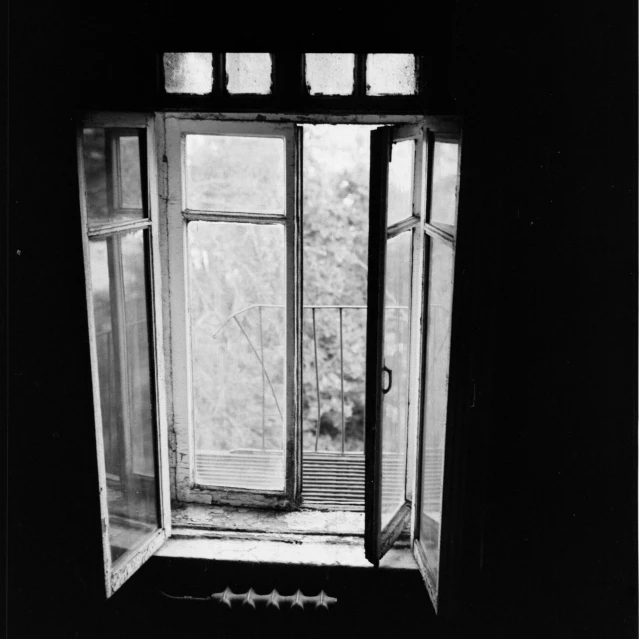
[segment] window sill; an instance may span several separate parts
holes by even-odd
[[[195,504],[180,504],[172,508],[172,534],[157,553],[158,557],[266,564],[284,564],[331,567],[374,568],[365,558],[363,531],[364,527],[364,512],[301,510],[287,512]],[[405,532],[380,562],[380,568],[390,570],[418,570]]]
[[[193,559],[264,564],[281,564],[329,567],[374,568],[365,558],[363,538],[359,537],[286,534],[276,539],[272,536],[258,533],[242,533],[215,531],[199,531],[184,529],[174,529],[172,535],[156,553],[155,556],[169,558]],[[409,546],[396,544],[380,561],[380,569],[389,570],[419,570]]]
[[[362,536],[364,531],[364,512],[304,510],[282,511],[205,505],[196,503],[172,505],[172,527],[179,529],[227,531],[280,534],[304,534],[350,536]]]

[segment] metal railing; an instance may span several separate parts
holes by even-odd
[[[344,369],[345,365],[344,352],[344,319],[347,311],[366,312],[367,305],[324,305],[315,304],[302,306],[304,311],[310,311],[312,332],[312,354],[315,373],[316,423],[313,448],[315,452],[319,452],[320,431],[322,412],[322,390],[320,384],[320,358],[318,354],[318,341],[317,318],[318,312],[332,311],[337,314],[338,324],[339,376],[339,397],[341,409],[340,451],[322,451],[324,452],[344,455],[346,451],[346,423],[345,400],[346,396],[344,384],[345,380]],[[262,376],[261,404],[262,408],[262,429],[261,438],[263,451],[266,446],[266,401],[267,387],[270,391],[281,418],[282,413],[273,384],[267,370],[264,360],[264,339],[262,313],[264,309],[274,308],[283,309],[284,305],[264,304],[254,304],[243,308],[229,316],[214,333],[213,337],[221,332],[229,323],[234,322],[239,328],[260,365]],[[259,344],[255,344],[240,321],[240,316],[255,309],[258,313]],[[397,310],[397,320],[399,323],[401,311],[408,308],[404,306],[389,305],[385,311]],[[362,374],[361,385],[363,389],[365,379]],[[366,339],[364,334],[361,339]]]

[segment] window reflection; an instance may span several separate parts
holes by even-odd
[[[158,490],[156,478],[155,415],[151,348],[150,317],[148,308],[147,231],[140,230],[90,241],[91,276],[98,357],[98,371],[105,463],[107,478],[111,554],[113,562],[136,546],[158,527]]]

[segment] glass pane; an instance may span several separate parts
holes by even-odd
[[[119,139],[119,172],[121,188],[121,208],[142,209],[142,203],[141,162],[138,136],[121,136]]]
[[[388,217],[387,222],[388,226],[413,215],[413,187],[415,144],[415,140],[405,140],[393,143],[391,161],[389,166],[388,203]]]
[[[455,142],[444,142],[436,141],[434,145],[432,192],[432,200],[430,216],[430,222],[451,225],[455,225],[456,221],[457,190],[458,180],[459,144]]]
[[[204,95],[211,93],[213,85],[213,66],[212,53],[191,52],[187,53],[164,53],[163,57],[165,81],[165,91],[169,93],[192,94]]]
[[[267,53],[226,53],[226,60],[227,88],[230,94],[270,94],[272,83],[272,64],[271,55]]]
[[[407,231],[388,240],[387,247],[385,285],[384,346],[384,366],[392,371],[392,382],[390,391],[383,395],[382,414],[382,470],[381,493],[382,527],[386,526],[399,507],[403,505],[405,500],[406,449],[407,435],[409,363],[410,315],[412,244],[412,231]],[[389,375],[385,373],[383,377],[384,388],[389,384]]]
[[[154,390],[148,290],[149,281],[146,231],[140,230],[90,241],[91,276],[98,357],[98,369],[100,400],[107,481],[111,555],[114,562],[128,551],[134,549],[159,526],[158,511],[159,497],[156,476],[157,464],[155,442]]]
[[[422,498],[420,527],[420,540],[436,581],[439,567],[439,531],[441,519],[446,421],[447,409],[453,279],[454,250],[443,242],[431,240],[429,276],[428,301],[425,408],[423,429],[424,433],[422,468]]]
[[[285,144],[283,138],[267,137],[249,137],[214,135],[186,135],[186,201],[188,209],[227,212],[241,212],[285,214]]]
[[[366,71],[367,95],[377,96],[386,95],[412,95],[417,93],[416,70],[416,60],[414,54],[368,54],[366,58]]]
[[[102,224],[117,223],[146,218],[142,200],[142,158],[140,152],[140,140],[144,141],[145,129],[85,128],[83,134],[83,151],[87,212],[90,229]]]
[[[204,485],[233,487],[260,490],[283,490],[285,478],[286,374],[286,263],[284,226],[203,222],[193,222],[188,225],[189,282],[191,334],[193,419],[196,459],[196,482]]]
[[[355,55],[351,53],[324,54],[308,53],[305,57],[306,69],[305,73],[308,90],[311,95],[352,95],[354,88],[354,73]]]

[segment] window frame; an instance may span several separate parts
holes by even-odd
[[[112,112],[83,113],[78,119],[76,141],[82,240],[85,280],[91,373],[93,391],[94,415],[100,507],[102,519],[101,528],[105,591],[108,598],[160,548],[171,532],[171,521],[167,418],[166,411],[165,372],[164,351],[161,347],[163,330],[161,272],[157,257],[159,253],[158,210],[158,193],[155,167],[156,161],[153,115]],[[103,238],[135,230],[146,230],[148,234],[150,273],[149,289],[151,300],[150,337],[154,353],[152,374],[155,387],[155,445],[157,464],[159,527],[135,547],[114,561],[111,557],[107,480],[99,379],[97,339],[93,302],[93,290],[91,277],[90,242],[91,238]],[[144,219],[104,224],[95,229],[90,228],[86,198],[86,182],[84,168],[83,137],[84,128],[116,128],[125,131],[146,129],[146,157],[140,159],[143,166],[146,161],[146,170],[142,169],[143,202],[147,202],[147,215]],[[107,188],[112,188],[112,176],[107,176]]]
[[[421,233],[424,243],[423,258],[423,312],[422,342],[419,355],[421,372],[419,422],[417,431],[411,527],[411,547],[436,614],[449,617],[454,610],[456,581],[461,578],[461,529],[463,496],[468,437],[464,424],[468,417],[469,399],[467,380],[461,380],[462,370],[468,366],[468,354],[459,343],[459,326],[462,312],[460,300],[462,296],[460,283],[467,258],[462,251],[462,263],[459,258],[457,235],[459,216],[459,199],[462,171],[463,146],[461,119],[437,118],[437,126],[429,127],[427,134],[427,191],[426,214]],[[420,542],[420,528],[422,500],[422,479],[425,433],[425,421],[428,354],[428,307],[430,296],[428,284],[431,247],[433,242],[441,242],[453,250],[453,290],[451,304],[451,336],[448,367],[448,383],[446,405],[444,460],[442,474],[441,521],[439,527],[439,561],[436,577]],[[459,144],[454,225],[431,223],[434,147],[436,142],[454,142]],[[475,386],[473,382],[472,387],[474,405]],[[458,538],[457,545],[453,535]]]
[[[423,269],[423,236],[421,229],[425,219],[428,164],[426,160],[427,118],[418,123],[387,127],[385,135],[378,136],[376,144],[371,137],[371,185],[376,178],[377,187],[370,192],[371,209],[369,249],[369,263],[371,269],[379,267],[369,284],[367,343],[367,412],[375,415],[369,419],[366,437],[366,455],[374,461],[367,465],[366,553],[369,560],[375,564],[385,554],[401,532],[407,518],[413,515],[412,499],[415,468],[415,440],[419,426],[422,369],[420,360],[421,346],[424,338],[422,313],[424,292]],[[384,526],[381,516],[382,482],[383,414],[382,365],[384,360],[386,252],[388,241],[405,233],[411,235],[410,288],[410,317],[407,406],[406,411],[406,462],[404,492],[405,502]],[[388,225],[388,183],[393,144],[410,140],[414,140],[413,171],[411,182],[412,199],[411,214]],[[378,259],[370,260],[374,252]]]
[[[245,123],[259,120],[266,123],[317,124],[327,123],[397,125],[404,124],[423,125],[428,133],[426,180],[431,181],[431,140],[454,136],[461,145],[460,120],[457,116],[434,116],[414,114],[257,113],[230,113],[157,111],[152,114],[135,114],[111,112],[94,112],[80,117],[77,143],[81,201],[82,237],[85,267],[92,378],[94,387],[94,412],[101,510],[103,514],[102,536],[105,570],[105,589],[109,597],[156,551],[171,534],[171,496],[176,497],[174,472],[177,454],[174,425],[175,419],[171,374],[172,366],[165,370],[164,353],[170,353],[172,329],[170,319],[166,321],[170,300],[169,264],[166,258],[169,193],[166,150],[166,119],[172,117],[184,120]],[[160,498],[161,528],[141,547],[127,554],[127,561],[111,566],[108,532],[106,477],[99,392],[95,322],[93,316],[88,246],[91,235],[148,228],[150,240],[153,339],[155,356],[158,474]],[[146,179],[148,214],[146,219],[105,225],[98,231],[89,231],[86,206],[82,146],[82,130],[89,126],[127,129],[145,127],[147,140]],[[442,608],[439,592],[434,593],[425,579],[436,612],[450,609],[453,576],[449,569],[459,562],[459,552],[450,541],[450,532],[460,530],[460,518],[458,492],[463,479],[458,476],[467,436],[451,427],[468,408],[464,393],[467,380],[460,379],[465,373],[460,371],[448,389],[443,503],[448,511],[445,524],[440,531],[440,584],[445,581],[445,607]],[[423,248],[420,278],[414,275],[419,262],[413,261],[413,280],[420,279],[420,302],[418,311],[413,297],[412,305],[421,319],[411,330],[411,372],[414,357],[421,358],[422,366],[416,366],[420,379],[415,407],[418,417],[414,432],[408,434],[408,447],[414,438],[414,454],[408,456],[406,494],[412,484],[412,516],[411,545],[419,565],[415,542],[418,533],[421,483],[420,472],[423,436],[423,371],[426,330],[424,309],[427,302],[427,251]],[[456,226],[451,230],[424,221],[417,226],[425,245],[427,236],[450,242],[456,250]],[[460,312],[459,259],[455,251],[452,335],[456,335]],[[461,369],[467,355],[452,338],[449,371]],[[296,166],[295,196],[301,201],[302,183]],[[417,327],[421,346],[417,351],[412,345],[412,335]],[[428,200],[424,209],[428,214],[430,205],[430,182],[427,189]],[[300,139],[295,139],[295,152],[301,157]],[[415,462],[409,477],[411,459]],[[301,252],[301,241],[294,250]],[[455,492],[457,504],[450,499]],[[297,469],[302,473],[299,459]]]
[[[164,347],[172,363],[168,370],[169,408],[173,449],[171,463],[172,496],[177,501],[262,508],[287,509],[299,504],[301,490],[301,440],[296,430],[300,421],[301,405],[295,389],[301,376],[301,215],[297,208],[299,177],[296,162],[299,143],[294,125],[281,123],[264,123],[256,119],[241,126],[234,122],[179,113],[159,113],[155,115],[162,133],[158,138],[158,157],[162,157],[160,258],[164,269],[163,311],[165,315]],[[286,353],[287,376],[286,389],[285,488],[281,491],[261,491],[242,488],[208,486],[195,482],[195,476],[191,396],[190,328],[186,261],[185,256],[187,223],[198,220],[224,222],[284,225],[286,235],[287,312]],[[208,134],[279,137],[285,138],[285,214],[247,214],[189,211],[183,198],[185,191],[184,136],[190,134]]]

